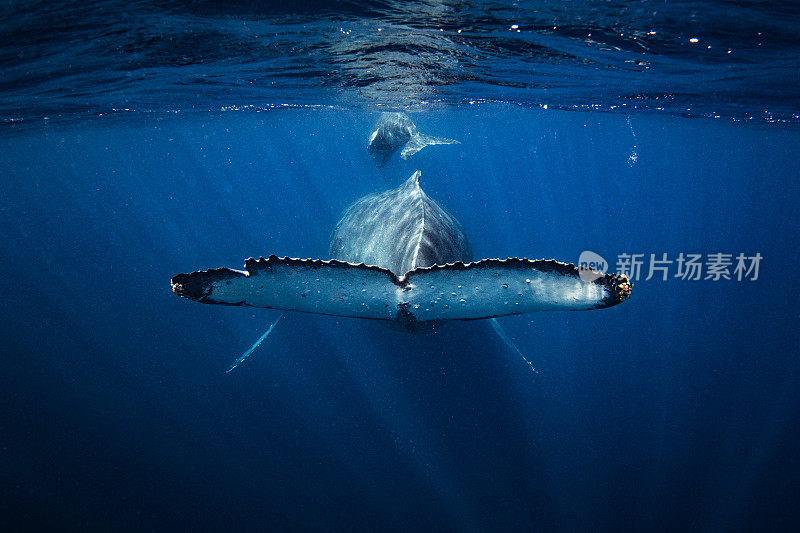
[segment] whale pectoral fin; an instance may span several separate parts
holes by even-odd
[[[273,255],[266,259],[247,259],[244,271],[222,268],[177,275],[172,278],[172,290],[180,296],[208,304],[260,307],[340,316],[377,319],[394,319],[397,312],[395,291],[397,278],[388,270],[377,267],[343,262],[334,260],[328,261],[304,259],[279,258]]]
[[[225,373],[230,373],[247,359],[269,335],[280,320],[283,316],[282,313],[268,328],[264,334],[246,351],[228,368]]]
[[[573,265],[551,260],[535,260],[511,258],[505,260],[488,259],[466,264],[458,263],[414,269],[401,280],[408,287],[406,307],[416,320],[468,320],[553,310],[586,310],[610,307],[628,299],[632,286],[626,277],[607,274],[581,277],[579,269]]]
[[[575,265],[549,260],[506,259],[486,259],[468,264],[458,263],[415,269],[399,279],[387,269],[333,260],[292,259],[271,256],[266,259],[247,259],[244,271],[223,268],[176,275],[172,280],[172,289],[176,294],[202,303],[259,307],[368,319],[429,321],[434,320],[472,320],[540,311],[600,309],[618,304],[630,297],[631,285],[626,277],[606,274],[584,280]]]
[[[412,136],[401,151],[401,158],[406,159],[419,151],[423,148],[430,145],[455,144],[460,144],[460,142],[456,140],[430,136],[422,134],[417,134]]]
[[[534,373],[538,373],[538,371],[533,364],[522,352],[504,330],[496,318],[490,318],[489,322],[491,326],[500,339],[505,343],[508,348],[519,356],[530,369]]]

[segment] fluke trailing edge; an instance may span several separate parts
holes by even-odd
[[[383,320],[411,332],[428,331],[443,321],[481,319],[539,311],[599,309],[615,305],[627,299],[631,292],[631,284],[625,276],[605,274],[591,281],[582,279],[576,266],[552,260],[504,259],[485,259],[472,262],[469,244],[459,223],[422,191],[419,170],[398,188],[364,197],[348,208],[334,230],[330,248],[331,260],[280,258],[274,255],[265,258],[245,260],[245,271],[221,268],[176,275],[172,280],[172,289],[176,294],[202,303],[259,307],[350,317]]]

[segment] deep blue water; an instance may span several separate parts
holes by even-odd
[[[301,5],[297,9],[173,2],[66,4],[9,4],[3,26],[0,107],[0,266],[2,369],[0,373],[0,524],[4,529],[129,530],[602,530],[791,531],[800,527],[800,428],[799,236],[797,68],[796,5],[706,3],[608,5],[591,3],[527,10],[504,4],[420,3],[420,13],[392,3]],[[668,279],[635,280],[632,299],[606,311],[531,314],[499,320],[539,373],[533,373],[483,322],[449,324],[430,335],[407,335],[368,321],[288,313],[252,357],[229,375],[224,371],[279,315],[270,310],[200,305],[174,296],[168,281],[176,273],[217,266],[240,268],[246,256],[326,257],[331,230],[346,206],[367,193],[395,186],[419,169],[424,190],[462,222],[477,258],[518,256],[576,261],[583,250],[593,250],[614,263],[619,254],[742,254],[763,256],[757,280],[700,280]],[[460,139],[461,145],[432,147],[378,170],[365,147],[379,109],[406,107],[422,132]],[[373,80],[334,75],[381,58],[338,55],[328,29],[348,23],[366,41],[375,21],[392,32],[407,22],[418,50],[389,45],[389,66]],[[668,102],[649,89],[631,100],[631,75],[608,59],[611,53],[642,54]],[[590,47],[564,58],[551,51],[584,44],[583,38],[545,31],[544,20],[559,15],[559,28],[588,28],[623,51]],[[686,40],[695,34],[742,52],[744,60],[689,55]],[[207,30],[181,50],[165,45],[181,22]],[[610,42],[618,26],[660,36],[643,50],[633,41]],[[246,51],[231,45],[230,28],[257,27]],[[515,22],[523,29],[534,27],[510,44],[499,37]],[[274,42],[265,27],[304,29]],[[127,46],[138,63],[115,62],[115,51]],[[85,41],[72,64],[58,54]],[[220,80],[215,89],[184,74]],[[543,64],[555,83],[539,85]],[[765,33],[763,56],[752,34]],[[308,68],[293,76],[285,61]],[[420,62],[396,60],[402,52]]]

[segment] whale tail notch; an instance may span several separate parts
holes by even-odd
[[[427,146],[436,145],[461,144],[457,140],[431,136],[419,133],[415,133],[408,141],[403,148],[400,155],[402,159],[406,159]]]

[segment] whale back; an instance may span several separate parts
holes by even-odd
[[[419,182],[421,172],[417,172],[398,188],[363,197],[348,208],[334,229],[330,245],[330,258],[353,263],[363,263],[388,269],[398,277],[416,268],[470,261],[472,254],[467,238],[460,224],[446,211],[424,193]]]

